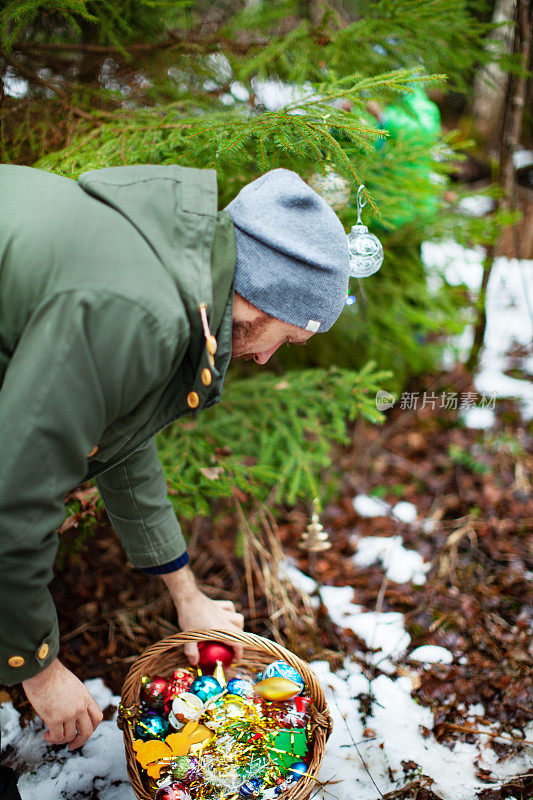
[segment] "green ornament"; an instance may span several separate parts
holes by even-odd
[[[307,754],[308,745],[306,731],[300,728],[298,729],[282,729],[275,733],[271,739],[271,743],[267,746],[271,759],[281,770],[286,771],[294,762],[299,761]]]
[[[187,777],[187,775],[190,769],[190,765],[191,759],[187,754],[183,756],[179,756],[176,760],[172,762],[171,767],[171,771],[172,777],[176,780],[182,780]]]

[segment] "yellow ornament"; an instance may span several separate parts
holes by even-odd
[[[145,742],[141,740],[134,740],[133,747],[137,760],[150,778],[158,779],[162,768],[173,760],[180,756],[187,755],[193,745],[206,742],[213,736],[212,732],[203,725],[199,725],[198,721],[192,721],[187,723],[180,732],[169,735],[164,742],[160,740],[150,740]]]
[[[299,694],[301,690],[301,686],[288,679],[280,677],[270,677],[261,681],[254,686],[255,691],[261,696],[268,700],[287,700],[292,698]]]
[[[219,682],[222,687],[225,687],[227,683],[224,672],[223,665],[221,661],[217,661],[216,666],[213,673],[213,677]]]

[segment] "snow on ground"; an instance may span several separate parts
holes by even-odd
[[[333,781],[315,796],[325,800],[377,800],[381,794],[400,788],[407,782],[401,762],[412,761],[419,766],[419,774],[433,779],[432,791],[443,800],[473,800],[477,793],[492,786],[475,777],[478,766],[490,770],[496,781],[529,771],[531,752],[498,764],[496,753],[487,745],[489,737],[483,734],[475,744],[457,742],[452,750],[437,742],[429,731],[434,724],[431,710],[416,703],[411,696],[412,683],[408,677],[392,678],[382,675],[370,683],[362,673],[360,667],[346,659],[344,669],[332,674],[326,661],[311,663],[323,686],[333,722],[333,732],[328,742],[320,774],[321,781]],[[371,693],[374,699],[372,713],[362,723],[358,708],[358,695]]]
[[[478,393],[487,397],[516,397],[521,401],[523,418],[527,421],[533,418],[533,382],[530,378],[533,374],[532,342],[533,336],[533,261],[500,257],[495,260],[488,285],[486,301],[487,321],[484,343],[480,358],[480,368],[474,379],[474,386]],[[430,287],[437,288],[442,273],[453,286],[465,282],[474,297],[478,296],[483,271],[482,264],[486,249],[481,247],[465,248],[451,239],[438,242],[429,241],[422,244],[422,258],[429,271],[428,279]],[[444,369],[452,369],[457,359],[464,362],[469,352],[473,338],[473,326],[469,325],[461,336],[453,338],[441,364]],[[504,374],[509,365],[508,353],[514,342],[523,345],[530,355],[522,360],[522,369],[526,373],[524,379],[514,378]],[[475,409],[469,409],[466,415],[465,424],[474,423],[472,427],[486,428],[490,417],[476,418],[471,413]]]
[[[412,681],[405,676],[395,678],[395,661],[403,657],[411,642],[401,613],[368,612],[353,602],[353,589],[348,587],[319,586],[319,593],[333,622],[351,629],[376,652],[368,656],[369,665],[376,664],[387,672],[370,681],[359,665],[346,658],[342,669],[333,673],[325,660],[310,663],[323,687],[334,724],[332,734],[327,744],[319,779],[328,784],[314,796],[324,800],[377,800],[384,793],[400,788],[408,782],[401,762],[413,761],[419,767],[416,774],[433,780],[432,790],[443,800],[471,800],[478,792],[491,786],[475,777],[477,768],[489,769],[496,782],[528,771],[532,753],[525,752],[498,764],[494,750],[489,745],[491,728],[475,724],[483,732],[473,744],[457,742],[452,750],[437,742],[431,732],[434,722],[431,710],[418,704],[411,696]],[[127,776],[122,735],[116,724],[116,710],[112,720],[103,722],[81,751],[70,753],[66,747],[48,746],[42,737],[43,726],[37,719],[21,730],[18,713],[9,702],[0,706],[1,743],[16,755],[11,760],[21,774],[19,785],[22,800],[76,800],[97,795],[99,800],[135,800]],[[424,668],[423,663],[450,662],[451,654],[442,647],[424,646],[412,652],[413,671]],[[101,707],[117,706],[119,701],[98,678],[85,683]],[[287,572],[301,584],[314,589],[314,581],[290,564]],[[360,709],[360,698],[372,696],[370,714],[363,720]],[[481,706],[468,709],[474,719],[485,712]],[[531,740],[533,732],[532,724],[526,736]]]
[[[14,764],[11,759],[8,763],[19,771],[19,790],[23,800],[64,800],[73,798],[92,797],[92,791],[97,790],[99,800],[136,800],[127,775],[122,734],[116,724],[116,711],[112,720],[103,722],[82,749],[71,753],[67,748],[48,745],[43,738],[44,727],[39,719],[34,720],[22,730],[19,723],[19,714],[10,703],[0,704],[0,724],[3,748],[12,747],[15,753]],[[113,696],[100,679],[86,681],[86,686],[102,709],[111,705],[117,708],[120,698]]]
[[[358,494],[353,499],[353,508],[360,517],[392,516],[401,521],[406,523],[410,523],[414,522],[417,516],[417,509],[413,504],[405,501],[399,502],[396,505],[392,506],[387,502],[377,497],[374,497],[363,494]]]
[[[352,544],[356,547],[356,551],[351,560],[358,566],[366,567],[378,562],[382,564],[388,578],[397,583],[403,583],[412,582],[416,585],[423,585],[426,581],[426,573],[431,567],[431,563],[425,563],[422,556],[416,551],[404,548],[402,536],[382,537],[359,537],[355,535],[351,537]]]
[[[435,645],[423,645],[412,651],[409,655],[409,660],[424,663],[436,663],[451,664],[453,661],[453,656],[450,651],[443,647]]]

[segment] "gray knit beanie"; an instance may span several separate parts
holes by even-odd
[[[278,319],[313,332],[324,332],[334,324],[344,307],[348,287],[349,269],[349,254],[346,234],[340,220],[325,200],[312,189],[293,171],[280,168],[270,171],[245,186],[226,207],[234,222],[237,256],[234,289],[257,308]]]

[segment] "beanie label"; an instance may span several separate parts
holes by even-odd
[[[321,323],[318,321],[310,319],[307,324],[305,328],[305,330],[315,333],[319,330],[320,326]]]

